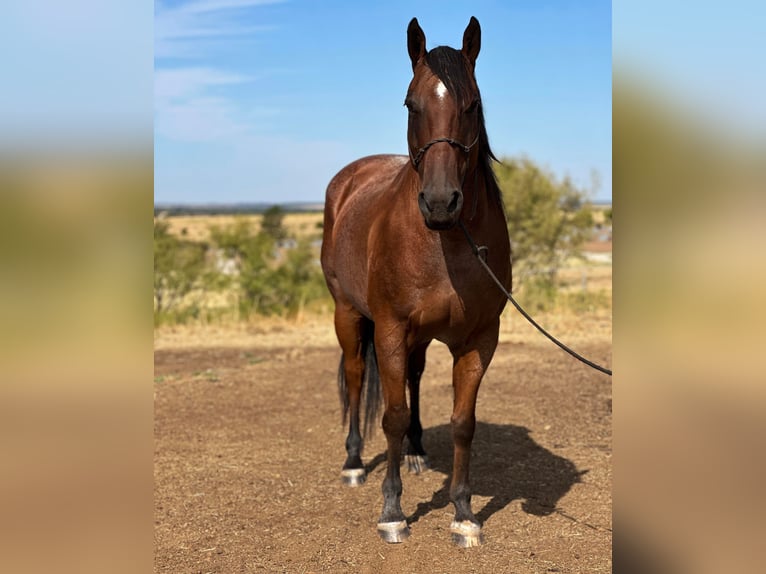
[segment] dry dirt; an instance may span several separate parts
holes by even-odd
[[[155,571],[172,573],[309,572],[415,572],[570,573],[611,572],[611,379],[580,364],[514,318],[514,327],[506,330],[480,391],[472,462],[473,510],[484,526],[485,546],[465,550],[453,547],[448,530],[452,515],[446,484],[451,463],[450,413],[451,409],[450,354],[440,343],[432,344],[422,386],[424,441],[433,469],[422,475],[403,474],[402,506],[411,526],[411,538],[401,545],[387,545],[378,538],[374,527],[383,502],[380,488],[385,469],[385,440],[380,430],[366,443],[365,460],[370,471],[366,485],[355,490],[340,485],[339,473],[345,454],[336,384],[339,351],[332,340],[331,319],[235,330],[173,330],[158,332],[155,355]],[[566,330],[579,351],[600,364],[611,365],[610,320],[601,316]],[[550,328],[569,326],[565,320]]]

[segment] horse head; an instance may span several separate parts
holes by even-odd
[[[417,172],[420,184],[418,204],[426,225],[433,230],[451,229],[459,220],[464,201],[463,184],[467,175],[476,168],[480,139],[483,132],[483,118],[480,95],[474,76],[475,63],[480,49],[481,32],[479,23],[473,16],[464,33],[462,50],[457,50],[443,45],[426,52],[425,35],[414,17],[410,23],[407,32],[409,53],[413,70],[413,78],[409,86],[405,103],[409,113],[408,126],[408,145],[412,166]]]

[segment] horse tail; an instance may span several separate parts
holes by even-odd
[[[381,384],[374,343],[374,324],[370,321],[365,321],[362,327],[362,353],[365,365],[361,391],[364,396],[364,413],[363,434],[365,438],[372,435],[378,416],[382,399]],[[343,425],[347,422],[349,408],[348,391],[344,365],[345,355],[341,354],[337,378]]]
[[[363,386],[363,392],[366,387],[364,428],[363,435],[364,438],[371,436],[376,424],[380,407],[382,400],[382,394],[380,376],[374,342],[374,323],[369,321],[366,329],[363,330],[363,351],[365,359],[365,364]]]

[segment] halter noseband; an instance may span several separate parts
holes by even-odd
[[[459,148],[466,153],[469,153],[472,148],[476,145],[479,139],[479,134],[477,133],[475,140],[469,145],[465,145],[454,139],[445,137],[443,138],[438,138],[430,141],[418,150],[414,157],[412,155],[411,148],[409,151],[412,163],[417,171],[418,166],[424,155],[432,145],[443,142]]]

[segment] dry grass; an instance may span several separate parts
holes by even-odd
[[[186,325],[164,326],[155,330],[154,346],[156,350],[171,349],[228,347],[239,348],[253,347],[276,348],[299,346],[303,348],[333,347],[336,343],[332,314],[328,311],[310,316],[293,319],[274,317],[257,317],[247,322],[242,321],[238,322],[234,321],[211,325]]]
[[[241,219],[251,221],[256,232],[260,229],[262,215],[184,215],[167,217],[166,220],[169,224],[170,233],[195,241],[205,241],[209,239],[211,226],[225,227]],[[301,238],[321,235],[320,225],[324,216],[320,213],[287,213],[284,218],[283,223],[289,235],[297,238]]]
[[[170,349],[229,347],[242,348],[253,347],[272,348],[299,347],[304,349],[333,347],[337,345],[333,324],[333,316],[329,309],[325,312],[316,312],[292,319],[277,317],[257,317],[247,322],[232,321],[206,325],[202,324],[165,326],[155,329],[155,350]],[[536,315],[535,319],[555,336],[572,345],[610,342],[612,335],[612,318],[610,309],[601,309],[585,314],[557,311]],[[501,318],[500,343],[550,344],[509,304]]]

